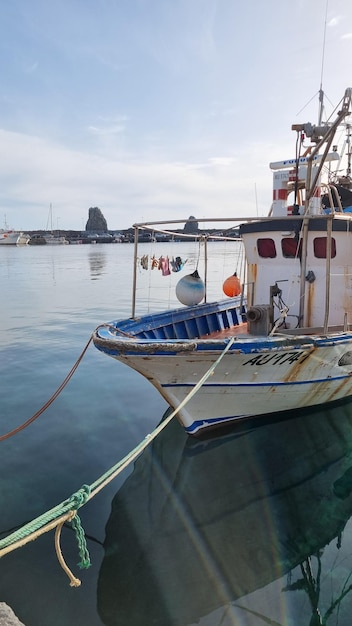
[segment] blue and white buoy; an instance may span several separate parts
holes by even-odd
[[[179,301],[183,304],[188,306],[192,306],[200,303],[203,299],[205,295],[205,286],[203,281],[200,277],[196,269],[192,274],[185,276],[179,280],[176,286],[176,296]]]

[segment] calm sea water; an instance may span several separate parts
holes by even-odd
[[[201,443],[187,437],[177,422],[171,423],[135,463],[79,511],[93,565],[87,570],[79,570],[77,548],[73,532],[65,527],[62,534],[62,549],[66,560],[83,585],[73,589],[56,559],[53,532],[0,559],[0,600],[9,603],[26,626],[126,626],[215,626],[273,624],[283,626],[331,624],[350,626],[352,603],[352,403],[326,410],[312,411],[289,420],[277,419],[232,430]],[[0,360],[1,434],[24,422],[42,406],[61,384],[98,324],[130,314],[133,245],[76,246],[0,248],[1,328]],[[159,423],[168,407],[145,379],[90,346],[78,369],[59,397],[37,421],[14,437],[0,443],[1,456],[0,493],[0,538],[62,501],[84,485],[92,483],[134,447]],[[178,305],[173,292],[179,275],[162,276],[159,270],[147,271],[138,268],[139,312],[147,311],[149,295],[159,308]],[[239,269],[238,244],[225,244],[232,257],[222,266],[223,244],[209,244],[209,267],[215,270],[215,277],[209,280],[209,298],[220,296],[222,280]],[[199,258],[199,274],[204,270],[201,250],[194,244],[169,244],[141,247],[141,254],[180,255],[188,261],[180,276],[193,271]]]

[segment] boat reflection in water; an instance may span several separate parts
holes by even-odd
[[[273,626],[335,624],[350,626],[352,597],[352,524],[348,524],[352,511],[352,406],[351,402],[324,410],[307,412],[291,419],[277,420],[243,431],[237,427],[220,436],[202,441],[189,438],[177,422],[172,422],[136,461],[134,470],[113,499],[111,514],[106,527],[105,553],[98,582],[98,606],[100,617],[106,626],[125,624],[132,626],[211,624],[250,626],[268,624]]]

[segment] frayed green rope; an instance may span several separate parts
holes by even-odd
[[[76,514],[71,521],[71,524],[75,532],[77,542],[79,551],[80,559],[78,565],[80,569],[87,569],[91,566],[90,555],[88,549],[84,531],[79,516]]]
[[[91,566],[90,555],[88,549],[85,535],[80,518],[77,513],[76,514],[71,521],[71,525],[75,532],[76,539],[77,541],[80,559],[78,566],[82,569],[86,569]],[[91,489],[89,485],[84,485],[68,499],[67,504],[70,505],[71,510],[77,510],[87,502],[91,493]]]

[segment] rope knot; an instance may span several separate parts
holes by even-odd
[[[87,502],[91,493],[91,489],[88,485],[84,485],[68,499],[67,504],[70,505],[70,509],[72,509],[77,510]]]

